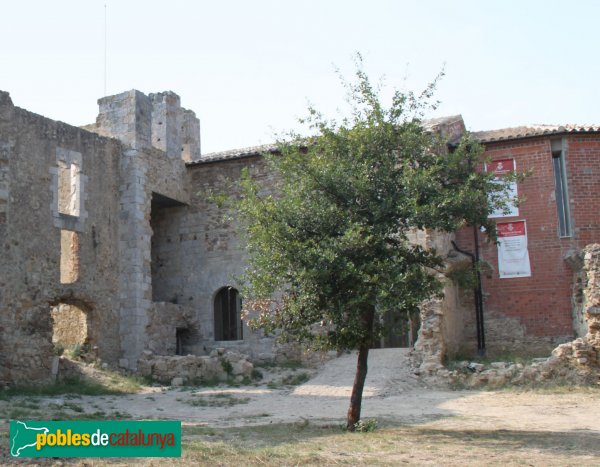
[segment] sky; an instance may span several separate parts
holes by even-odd
[[[420,91],[444,68],[445,74],[435,93],[442,104],[430,117],[461,114],[470,131],[495,129],[530,123],[600,123],[599,59],[600,31],[600,0],[441,1],[427,0],[246,0],[166,0],[0,0],[0,89],[9,92],[15,105],[45,116],[75,125],[91,124],[97,116],[97,98],[115,94],[134,88],[146,93],[172,90],[181,96],[181,105],[196,112],[201,122],[202,154],[272,142],[282,132],[299,129],[297,119],[305,115],[309,103],[327,115],[336,116],[345,96],[336,70],[349,79],[354,71],[353,58],[357,51],[363,55],[364,67],[374,82],[383,79],[385,97],[394,89]]]

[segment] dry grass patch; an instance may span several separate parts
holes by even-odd
[[[183,458],[174,465],[313,465],[317,464],[368,465],[509,465],[579,466],[600,464],[600,449],[597,442],[598,433],[585,431],[563,432],[546,432],[530,431],[438,429],[415,426],[388,426],[370,433],[345,433],[336,425],[312,425],[305,422],[297,424],[274,424],[250,427],[221,429],[202,427],[184,427]]]

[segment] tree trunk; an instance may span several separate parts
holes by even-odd
[[[372,335],[374,316],[374,307],[369,306],[364,315],[365,332],[365,338],[358,351],[357,366],[355,377],[352,390],[350,404],[347,415],[347,422],[346,429],[354,432],[356,423],[360,420],[362,400],[362,396],[368,368],[367,364],[369,349],[372,342]]]

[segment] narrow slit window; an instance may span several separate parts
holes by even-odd
[[[561,141],[552,142],[552,157],[555,185],[555,194],[557,207],[558,223],[559,237],[569,237],[572,235],[571,228],[569,203],[566,170],[564,154]]]
[[[79,167],[74,163],[68,164],[60,160],[58,167],[58,212],[61,214],[73,216],[79,216],[80,212],[79,205]]]
[[[63,284],[70,284],[76,282],[79,278],[79,237],[77,232],[66,230],[61,230],[60,241],[60,282]]]

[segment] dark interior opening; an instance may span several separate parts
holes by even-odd
[[[215,340],[219,341],[238,340],[243,340],[243,329],[241,317],[241,298],[237,290],[232,287],[224,287],[218,291],[215,297],[214,304],[214,322]]]

